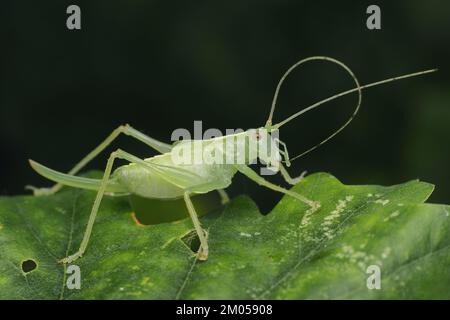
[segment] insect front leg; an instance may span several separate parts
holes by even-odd
[[[303,179],[307,172],[308,171],[303,171],[300,176],[296,177],[291,177],[285,167],[280,163],[279,168],[282,176],[286,182],[292,185],[296,185],[298,183]]]
[[[236,165],[237,170],[246,176],[260,185],[266,187],[275,191],[283,193],[295,198],[307,204],[313,208],[317,208],[320,207],[320,203],[316,201],[311,200],[298,193],[291,191],[279,186],[272,183],[266,180],[246,165]]]
[[[122,125],[117,128],[101,143],[93,150],[76,164],[68,173],[70,175],[75,175],[92,160],[108,147],[120,134],[124,134],[132,137],[146,144],[161,153],[170,152],[172,146],[152,138],[131,127],[130,125],[126,124],[127,125]],[[62,188],[63,184],[56,184],[50,188],[37,188],[33,186],[26,186],[25,189],[32,190],[35,196],[48,195],[54,194]]]

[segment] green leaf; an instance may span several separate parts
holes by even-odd
[[[195,299],[272,299],[357,299],[450,298],[450,206],[423,204],[434,188],[428,183],[414,181],[390,187],[374,186],[345,186],[329,174],[319,173],[307,177],[292,189],[322,203],[321,208],[314,213],[297,200],[285,196],[269,215],[262,216],[253,201],[246,197],[238,197],[229,204],[201,218],[204,227],[209,230],[210,256],[207,262],[197,261],[188,241],[192,236],[192,225],[188,218],[175,223],[144,226],[136,224],[127,200],[122,198],[104,198],[86,254],[74,263],[81,269],[81,290],[66,288],[65,267],[56,261],[76,251],[81,240],[95,193],[70,189],[49,197],[20,196],[0,199],[0,298],[17,299],[174,299],[178,298]],[[368,290],[366,269],[371,265],[378,265],[381,271],[381,289]],[[35,269],[26,273],[22,268],[33,269],[33,260],[36,264]]]

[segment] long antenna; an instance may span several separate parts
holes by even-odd
[[[292,115],[286,119],[271,127],[277,129],[297,117],[325,103],[333,100],[343,96],[357,91],[360,93],[362,89],[364,89],[395,81],[413,77],[423,75],[434,72],[438,70],[437,68],[423,71],[412,73],[383,80],[375,82],[354,88],[340,93],[332,96],[314,104]],[[338,129],[332,134],[322,141],[304,152],[290,159],[292,161],[312,151],[328,141],[345,128],[353,119],[359,108],[359,104],[354,112],[347,122]]]
[[[301,65],[307,62],[317,60],[328,61],[332,62],[341,66],[352,75],[358,86],[358,81],[354,76],[352,72],[346,65],[339,61],[333,58],[325,56],[313,56],[301,60],[297,62],[288,69],[283,75],[279,81],[276,88],[272,102],[270,112],[265,127],[271,127],[272,123],[273,116],[275,109],[280,89],[284,81],[289,74],[295,69]]]

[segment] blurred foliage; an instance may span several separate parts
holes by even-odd
[[[173,129],[192,128],[193,120],[204,120],[204,127],[229,128],[247,128],[261,125],[265,122],[276,83],[284,71],[299,59],[316,54],[332,56],[347,63],[364,83],[432,67],[441,68],[439,73],[364,91],[362,110],[352,125],[329,144],[295,163],[291,173],[328,171],[352,184],[396,184],[416,177],[438,185],[431,201],[447,203],[450,186],[448,160],[450,156],[449,139],[449,63],[450,1],[378,1],[382,11],[382,30],[370,31],[365,27],[367,1],[235,1],[96,1],[76,1],[82,11],[82,31],[70,31],[65,28],[66,7],[74,1],[43,2],[6,0],[2,4],[2,77],[0,111],[0,142],[2,153],[0,160],[0,194],[22,194],[25,184],[47,184],[29,168],[26,159],[30,157],[58,170],[67,170],[118,125],[127,122],[155,138],[168,141]],[[274,120],[280,120],[302,107],[353,85],[347,75],[334,66],[318,63],[309,65],[289,78],[282,90]],[[341,124],[351,112],[356,97],[346,97],[286,126],[280,134],[293,155],[314,144]],[[268,211],[280,196],[256,187],[242,177],[237,177],[230,193],[251,195],[264,210]],[[115,145],[140,156],[152,156],[147,147],[121,137]],[[105,166],[107,154],[94,161],[90,167],[100,169]]]

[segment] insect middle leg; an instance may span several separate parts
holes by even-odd
[[[161,153],[170,152],[171,148],[171,145],[161,142],[146,135],[126,124],[127,125],[122,125],[117,128],[99,145],[75,165],[67,174],[74,175],[80,171],[84,167],[92,160],[104,150],[122,133],[126,135],[130,136],[146,144]],[[44,195],[50,195],[55,193],[62,188],[62,184],[56,184],[49,188],[38,188],[31,186],[26,186],[26,189],[32,190],[35,196]]]
[[[201,226],[199,219],[189,195],[189,192],[185,192],[184,195],[184,199],[189,213],[195,229],[200,241],[200,247],[198,251],[197,256],[199,260],[207,260],[208,256],[208,235],[206,231]]]
[[[217,192],[218,192],[221,199],[221,201],[222,205],[226,204],[230,202],[230,199],[227,193],[224,189],[218,189]]]
[[[283,193],[295,198],[307,204],[313,208],[317,208],[320,207],[320,203],[316,201],[311,200],[298,193],[289,190],[274,184],[266,180],[246,165],[236,165],[237,170],[246,176],[260,185],[266,187],[275,191]]]
[[[195,229],[200,241],[200,247],[198,251],[197,256],[199,260],[207,260],[208,256],[208,235],[207,231],[202,228],[196,212],[192,202],[190,198],[190,194],[200,193],[204,193],[205,188],[211,190],[215,189],[222,195],[227,197],[221,201],[225,200],[229,201],[228,196],[223,189],[218,188],[218,185],[215,185],[214,182],[207,182],[194,186],[193,186],[186,190],[184,194],[184,199],[189,213]]]

